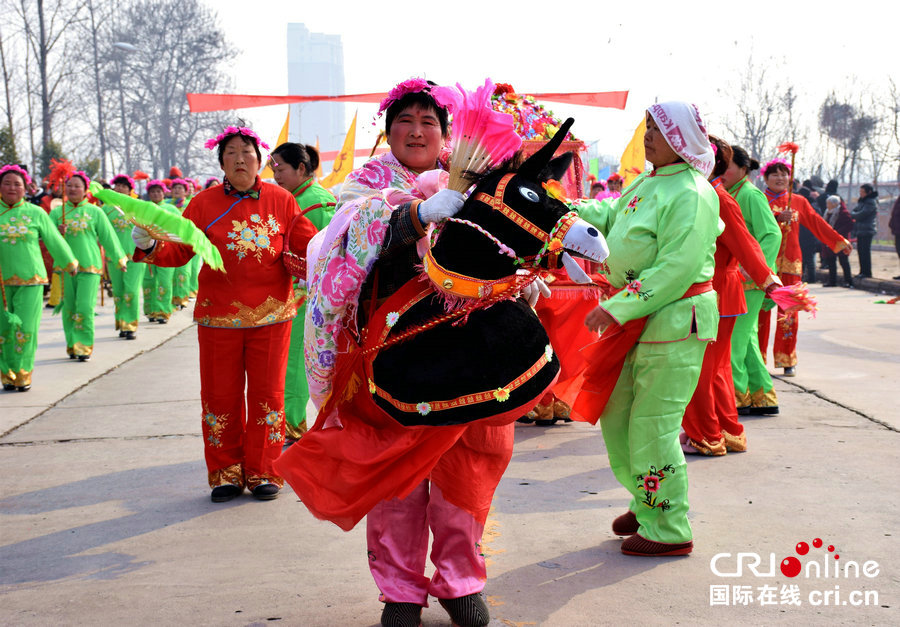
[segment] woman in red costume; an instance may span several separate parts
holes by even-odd
[[[782,231],[782,240],[776,263],[779,277],[785,286],[801,283],[802,263],[798,225],[802,225],[811,231],[816,238],[835,253],[849,254],[851,247],[850,242],[838,233],[815,211],[803,196],[788,192],[791,181],[791,165],[783,159],[776,158],[765,165],[761,171],[767,186],[765,193],[772,211]],[[779,311],[774,342],[774,367],[784,369],[784,376],[794,376],[797,363],[796,349],[798,326],[798,312],[783,314]],[[771,315],[765,305],[759,316],[759,343],[764,359],[767,352]]]
[[[299,210],[291,194],[276,185],[262,182],[257,174],[261,163],[260,146],[269,149],[249,128],[227,127],[221,135],[206,142],[206,148],[218,150],[218,159],[225,176],[223,185],[212,186],[195,196],[184,213],[220,251],[226,272],[219,272],[204,264],[199,275],[199,289],[194,311],[200,351],[202,426],[212,502],[225,502],[239,495],[246,486],[259,501],[275,499],[284,481],[272,467],[284,444],[284,385],[291,324],[296,312],[291,276],[281,261],[285,238],[290,237],[291,250],[303,250],[317,230],[307,218],[297,218]],[[144,229],[136,226],[132,234],[137,249],[134,260],[166,267],[184,266],[196,253],[188,246],[167,241],[154,241]]]
[[[716,136],[709,135],[710,141],[716,149],[716,161],[710,180],[719,198],[719,216],[725,227],[716,242],[713,287],[718,297],[719,322],[716,340],[706,350],[697,386],[683,416],[681,441],[684,452],[715,456],[724,455],[729,451],[746,451],[746,437],[743,425],[739,422],[734,393],[731,363],[731,337],[736,317],[748,313],[744,296],[742,268],[759,287],[768,291],[781,285],[780,280],[770,272],[758,243],[748,231],[739,206],[723,187],[722,177],[732,158],[731,146]]]

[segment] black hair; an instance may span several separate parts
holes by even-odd
[[[448,115],[447,110],[439,106],[429,92],[423,91],[418,92],[410,92],[394,102],[387,108],[385,119],[385,132],[389,134],[391,126],[395,117],[408,108],[412,106],[418,106],[424,109],[433,110],[437,116],[441,126],[442,135],[446,136],[448,132]],[[429,85],[435,85],[435,83],[428,81]]]
[[[874,188],[872,184],[866,183],[860,185],[861,189],[863,189],[866,191],[866,195],[870,195],[874,192]]]
[[[721,138],[710,134],[708,137],[711,144],[716,147],[715,154],[715,161],[712,173],[713,177],[718,177],[724,174],[728,167],[733,155],[733,150],[731,146]]]
[[[311,145],[300,144],[291,142],[285,142],[276,147],[271,156],[278,156],[293,168],[297,170],[302,163],[304,167],[307,175],[313,175],[319,166],[320,160],[318,151]]]
[[[234,133],[225,136],[217,145],[219,166],[224,166],[224,153],[226,145],[230,142],[233,137],[237,136],[241,137],[244,144],[251,144],[254,148],[259,162],[261,163],[262,160],[260,151],[257,140],[251,137],[238,133]]]
[[[133,190],[133,186],[129,180],[125,175],[121,175],[114,177],[111,181],[112,185],[115,185],[119,183],[123,183]]]
[[[732,152],[733,150],[732,160],[739,168],[746,168],[748,172],[751,171],[760,169],[760,164],[757,160],[750,157],[746,150],[739,146],[732,145]]]
[[[825,191],[826,195],[836,195],[838,190],[839,184],[836,179],[832,179],[828,181],[825,187]]]
[[[0,183],[6,175],[10,174],[14,174],[18,176],[22,179],[24,185],[27,187],[28,183],[25,174],[11,169],[4,172],[0,176]]]

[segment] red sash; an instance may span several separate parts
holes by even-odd
[[[581,349],[585,365],[583,370],[575,376],[557,385],[554,392],[572,407],[572,418],[595,424],[603,412],[621,373],[628,352],[637,343],[647,321],[647,317],[629,321],[622,325],[614,323],[604,330],[599,340]],[[681,298],[689,298],[712,290],[712,280],[692,285]]]

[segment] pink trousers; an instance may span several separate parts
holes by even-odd
[[[371,573],[381,593],[380,600],[387,602],[406,602],[427,606],[428,595],[444,599],[456,598],[482,591],[486,580],[486,568],[481,546],[484,527],[468,513],[445,500],[440,489],[426,479],[406,498],[382,501],[367,514],[367,542]],[[430,529],[433,536],[431,559],[436,571],[430,579],[425,576],[426,560]]]

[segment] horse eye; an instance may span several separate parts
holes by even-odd
[[[529,188],[524,186],[520,186],[519,191],[522,196],[528,200],[532,202],[539,202],[540,198],[538,194],[533,190]]]

